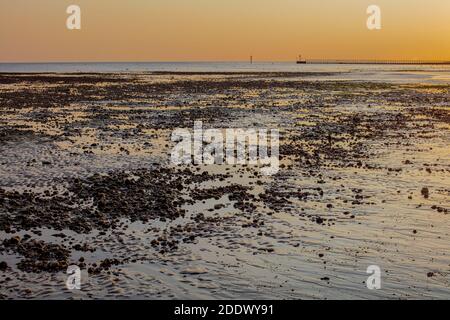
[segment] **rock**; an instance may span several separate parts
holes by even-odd
[[[1,262],[0,263],[0,271],[6,271],[8,267],[7,263],[3,261]]]
[[[425,199],[428,199],[429,197],[429,189],[427,187],[423,187],[421,191],[421,193]]]

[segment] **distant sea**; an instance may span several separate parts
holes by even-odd
[[[88,73],[92,72],[101,73],[153,72],[324,72],[341,73],[325,78],[332,80],[363,80],[397,82],[428,82],[450,84],[450,66],[412,65],[382,65],[320,64],[308,64],[304,65],[293,62],[255,62],[251,64],[247,62],[125,62],[103,63],[93,62],[91,63],[0,63],[0,72],[19,73]]]

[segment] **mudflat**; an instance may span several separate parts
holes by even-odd
[[[153,299],[178,298],[258,299],[450,298],[450,214],[450,84],[391,83],[326,79],[332,73],[245,73],[157,72],[151,73],[92,73],[0,74],[0,298],[149,298]],[[202,121],[204,127],[220,129],[235,128],[278,129],[280,133],[280,170],[272,176],[263,175],[256,165],[175,165],[171,163],[172,133],[179,128],[192,129],[195,121]],[[80,266],[82,290],[71,291],[66,288],[67,268],[71,265]],[[382,272],[382,289],[370,290],[366,287],[367,267],[378,265]]]

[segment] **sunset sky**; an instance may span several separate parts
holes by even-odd
[[[266,61],[293,61],[300,52],[305,58],[368,59],[429,59],[450,60],[450,0],[126,0],[0,0],[0,62],[92,61],[244,61],[252,54],[255,60]],[[380,5],[382,12],[382,30],[371,31],[366,28],[366,8],[372,4]],[[66,8],[72,4],[80,5],[82,12],[82,30],[66,30]]]

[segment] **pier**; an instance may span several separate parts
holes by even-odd
[[[386,65],[450,65],[450,61],[424,60],[357,60],[359,59],[351,60],[345,60],[323,59],[312,59],[304,61],[307,64],[351,64]]]

